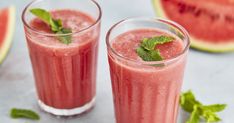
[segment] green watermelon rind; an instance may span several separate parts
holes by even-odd
[[[234,52],[234,43],[224,43],[216,44],[208,43],[201,41],[196,40],[198,39],[191,38],[192,42],[191,40],[191,47],[198,50],[205,51],[213,53],[221,53],[230,52]]]
[[[2,64],[6,57],[8,53],[12,43],[13,36],[15,24],[15,7],[13,6],[11,6],[8,8],[10,16],[8,17],[10,17],[9,22],[7,26],[8,26],[7,29],[9,29],[5,31],[7,31],[5,40],[4,40],[3,44],[0,49],[0,64]]]
[[[223,43],[215,44],[207,42],[197,39],[194,37],[190,35],[191,43],[191,48],[197,49],[197,50],[209,52],[214,53],[221,53],[230,52],[234,52],[234,43]],[[157,16],[165,18],[168,18],[163,10],[160,0],[152,0],[153,6]],[[231,42],[230,40],[229,42]]]

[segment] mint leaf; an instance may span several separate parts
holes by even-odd
[[[200,117],[199,118],[198,106],[196,105],[194,105],[193,110],[188,121],[185,123],[199,123]]]
[[[47,11],[43,9],[37,8],[33,8],[35,9],[31,9],[30,12],[36,16],[50,26],[52,31],[57,34],[65,34],[72,33],[71,29],[63,28],[61,19],[53,19],[50,13]],[[58,39],[61,42],[65,44],[70,44],[71,42],[71,36],[69,35],[67,36],[59,36]]]
[[[62,23],[61,19],[56,19],[58,20],[52,19],[51,24],[50,22],[51,28],[51,29],[53,32],[57,32],[63,29],[62,27]]]
[[[173,41],[174,39],[173,37],[165,36],[157,36],[159,37],[148,38],[144,38],[142,42],[141,41],[141,45],[136,49],[136,51],[138,55],[139,56],[145,61],[162,61],[163,59],[163,58],[160,53],[159,50],[155,49],[156,45],[161,44],[162,44]]]
[[[13,108],[10,113],[11,117],[15,119],[19,118],[23,118],[35,120],[39,120],[40,118],[40,116],[36,113],[34,111],[25,109],[21,109]]]
[[[166,36],[157,36],[159,37],[147,38],[143,39],[142,44],[141,46],[145,48],[147,50],[154,50],[156,45],[160,44],[169,43],[167,42],[171,42],[176,39],[174,37]]]
[[[206,111],[203,111],[201,115],[205,118],[208,123],[211,122],[216,122],[221,121],[221,120],[216,113],[208,110],[204,110]]]
[[[138,47],[140,48],[137,48],[137,52],[140,57],[145,61],[161,61],[163,59],[160,54],[158,50],[154,50],[150,51],[146,50],[142,47]]]
[[[186,111],[191,113],[194,109],[194,105],[201,105],[201,103],[195,99],[195,97],[191,90],[190,90],[186,92],[181,94],[180,97],[180,104],[182,108]]]
[[[51,30],[54,32],[60,31],[61,27],[62,29],[62,24],[61,20],[58,19],[58,20],[53,19],[50,13],[43,9],[37,8],[33,9],[31,9],[30,12],[46,23],[51,26]]]
[[[204,110],[209,110],[213,112],[218,112],[223,111],[226,107],[228,105],[224,104],[214,104],[212,105],[208,105],[200,107]]]
[[[200,106],[202,112],[201,115],[205,118],[207,122],[216,122],[221,121],[221,120],[217,114],[214,112],[219,112],[225,109],[226,108],[226,104],[212,104],[214,105],[210,105]]]
[[[65,44],[70,44],[71,42],[71,36],[67,35],[65,36],[60,36],[58,37],[60,41],[61,42]],[[56,34],[68,34],[73,32],[69,29],[62,29],[62,30],[57,32]]]
[[[54,22],[53,21],[51,17],[50,13],[45,10],[38,8],[33,8],[35,9],[31,9],[30,12],[39,18],[46,23],[50,25],[50,23]]]

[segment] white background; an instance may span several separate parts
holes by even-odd
[[[30,0],[0,0],[0,7],[4,7],[13,4],[17,7],[17,22],[13,46],[5,62],[0,67],[0,123],[32,123],[35,121],[17,120],[9,119],[9,111],[12,107],[27,108],[40,112],[41,118],[40,123],[114,123],[114,114],[112,102],[111,87],[106,52],[105,39],[105,35],[110,26],[120,20],[128,17],[145,16],[153,17],[154,15],[150,0],[98,0],[103,10],[102,29],[100,43],[97,86],[97,104],[93,111],[81,117],[67,118],[57,118],[49,114],[43,112],[37,107],[34,85],[31,68],[26,46],[23,30],[23,26],[20,18],[22,10],[26,4],[30,2]],[[228,107],[225,111],[220,113],[220,116],[224,119],[223,123],[234,123],[234,54],[213,54],[205,53],[193,50],[190,50],[183,88],[183,90],[192,89],[196,95],[198,99],[206,104],[217,103],[227,103]],[[186,118],[186,114],[180,111],[180,119]],[[182,123],[181,119],[178,123]]]

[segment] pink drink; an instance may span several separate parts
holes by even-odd
[[[110,46],[108,50],[108,54],[110,69],[112,83],[114,102],[116,119],[117,123],[176,123],[180,90],[182,85],[184,70],[186,62],[186,54],[180,54],[184,52],[185,47],[182,40],[172,33],[168,33],[162,30],[156,29],[139,29],[128,31],[117,36],[110,41]],[[177,39],[172,42],[157,46],[162,55],[165,60],[160,63],[160,66],[157,61],[153,64],[148,65],[137,55],[136,50],[143,38],[154,37],[154,36],[167,35],[173,36]],[[172,59],[170,62],[166,60],[170,60]]]
[[[56,115],[71,115],[83,113],[89,109],[93,106],[95,100],[96,90],[96,71],[97,65],[98,47],[100,27],[100,22],[95,20],[95,19],[86,13],[74,10],[64,9],[59,10],[55,10],[51,12],[53,18],[57,19],[61,19],[64,27],[72,29],[72,43],[68,44],[64,44],[59,41],[56,35],[52,33],[49,26],[39,19],[37,18],[32,19],[29,23],[31,30],[25,28],[26,35],[28,47],[34,74],[36,85],[37,92],[39,99],[39,105],[46,111]]]

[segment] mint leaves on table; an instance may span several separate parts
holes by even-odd
[[[162,44],[166,43],[171,42],[175,39],[174,38],[169,36],[156,36],[158,37],[148,38],[144,38],[142,42],[141,41],[141,45],[136,49],[136,51],[138,55],[139,56],[145,61],[162,61],[163,59],[163,58],[160,53],[158,49],[155,49],[155,48],[158,44]]]
[[[39,120],[40,118],[40,116],[35,112],[31,110],[24,109],[20,109],[15,108],[11,109],[10,116],[15,119],[22,118],[24,118],[34,120]]]
[[[50,13],[47,11],[43,9],[37,8],[33,8],[35,9],[31,9],[30,12],[36,16],[47,24],[51,27],[51,31],[52,31],[56,34],[67,34],[72,33],[72,30],[67,28],[65,28],[62,26],[62,22],[61,19],[53,19]],[[70,44],[71,42],[71,36],[69,35],[63,35],[65,36],[60,36],[59,35],[58,40],[61,42],[65,44]]]
[[[180,104],[183,109],[184,110],[190,113],[191,113],[190,117],[186,123],[199,123],[200,119],[201,118],[205,119],[207,123],[214,122],[222,121],[216,113],[221,111],[225,109],[226,108],[226,104],[219,104],[207,105],[203,105],[201,102],[197,101],[192,91],[188,91],[186,92],[181,94],[180,99]]]

